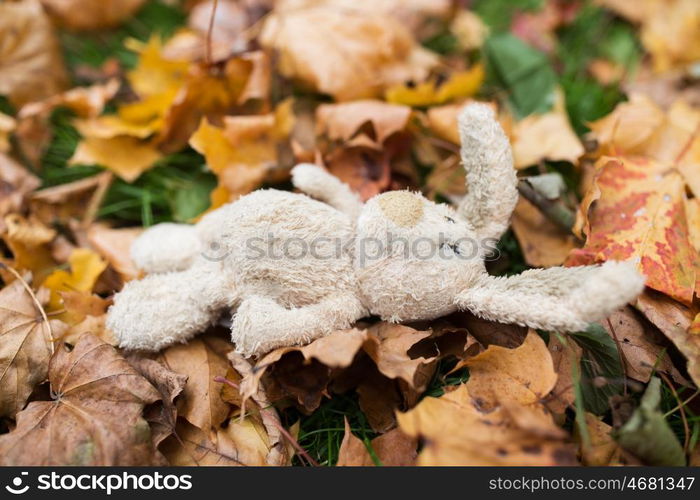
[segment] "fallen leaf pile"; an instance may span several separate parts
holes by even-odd
[[[687,465],[698,461],[700,358],[700,4],[694,0],[628,2],[616,0],[518,2],[425,0],[187,0],[20,0],[0,3],[0,465],[276,465],[402,466],[411,465]],[[279,348],[255,359],[242,359],[229,339],[229,315],[200,336],[154,354],[121,350],[104,322],[114,294],[142,274],[129,257],[130,245],[146,227],[159,222],[194,222],[209,211],[262,187],[290,189],[290,169],[300,161],[321,164],[365,200],[388,190],[411,189],[439,202],[458,203],[466,190],[456,115],[471,99],[490,103],[511,141],[521,196],[497,256],[486,263],[491,274],[514,274],[526,268],[632,260],[647,278],[647,290],[634,302],[581,332],[562,334],[485,321],[466,312],[401,326],[369,318],[303,346]]]

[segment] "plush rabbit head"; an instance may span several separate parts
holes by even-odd
[[[488,319],[549,330],[572,331],[583,329],[634,298],[643,288],[644,280],[630,263],[608,262],[601,266],[535,269],[507,278],[491,277],[483,263],[506,228],[518,197],[510,145],[489,106],[477,103],[466,106],[458,118],[468,191],[457,208],[432,202],[418,193],[397,191],[380,194],[364,203],[347,186],[320,167],[303,163],[292,170],[293,184],[307,195],[262,189],[208,214],[196,226],[162,225],[147,230],[132,246],[132,258],[149,275],[142,280],[128,283],[116,297],[106,322],[124,347],[155,350],[190,337],[203,330],[224,311],[232,312],[232,339],[238,351],[248,356],[263,354],[273,348],[305,343],[338,329],[347,328],[363,316],[374,315],[393,322],[431,319],[459,310],[467,310]]]
[[[456,308],[454,297],[462,290],[470,286],[477,277],[485,272],[484,261],[485,248],[472,226],[448,205],[433,203],[419,194],[406,191],[395,191],[376,196],[366,203],[357,222],[356,274],[359,292],[370,310],[376,314],[394,321],[402,321],[433,318],[453,312]]]

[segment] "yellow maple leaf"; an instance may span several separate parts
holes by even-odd
[[[442,104],[457,99],[466,98],[474,95],[480,87],[484,78],[484,65],[478,64],[467,70],[454,73],[444,82],[440,83],[434,78],[416,85],[409,85],[403,84],[392,87],[387,90],[385,96],[387,101],[391,103],[420,107]]]
[[[68,163],[72,165],[78,164],[87,165],[100,165],[110,170],[126,181],[131,182],[138,178],[143,172],[151,168],[163,156],[153,145],[128,136],[117,136],[110,138],[89,137],[80,142],[73,156]]]
[[[59,310],[62,305],[62,300],[59,292],[91,292],[98,278],[106,268],[107,264],[98,254],[87,248],[76,248],[71,254],[69,258],[70,271],[59,269],[50,274],[43,282],[43,286],[51,290],[51,298],[49,302],[49,307],[52,311]]]
[[[263,115],[237,116],[225,117],[223,128],[212,125],[206,118],[202,119],[199,127],[190,139],[190,145],[204,156],[210,169],[216,174],[219,180],[219,185],[212,193],[211,197],[213,209],[255,189],[264,179],[268,171],[277,161],[277,146],[279,141],[290,133],[293,122],[292,101],[288,100],[278,105],[276,112]]]
[[[142,97],[168,92],[181,87],[183,83],[190,63],[186,60],[165,58],[163,54],[163,44],[161,38],[154,35],[145,43],[129,38],[124,45],[139,54],[139,60],[135,68],[127,73],[127,78],[134,91]]]

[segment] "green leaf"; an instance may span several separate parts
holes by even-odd
[[[533,113],[542,113],[550,110],[554,102],[554,91],[557,78],[546,54],[533,48],[511,34],[501,34],[489,38],[484,47],[487,63],[488,77],[489,81],[508,90],[510,104],[518,117],[521,118]]]
[[[543,0],[477,0],[473,6],[474,10],[489,27],[494,32],[500,32],[507,31],[510,27],[513,15],[520,11],[535,11],[540,10],[543,6]]]
[[[652,377],[638,407],[627,422],[619,429],[613,432],[613,436],[621,446],[643,461],[646,465],[663,466],[685,466],[685,455],[682,447],[659,409],[659,405],[661,398],[661,383],[659,378]]]
[[[583,349],[581,360],[581,390],[585,408],[589,411],[598,415],[606,413],[609,408],[609,398],[620,393],[623,387],[624,371],[617,346],[604,328],[599,323],[592,323],[585,331],[570,334],[571,338]]]

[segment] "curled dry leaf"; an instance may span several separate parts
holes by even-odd
[[[416,439],[408,436],[399,429],[394,429],[370,441],[370,445],[379,463],[375,463],[364,442],[352,434],[349,424],[346,417],[345,422],[345,433],[339,451],[337,466],[372,466],[376,465],[393,466],[409,466],[414,465],[418,443]]]
[[[605,423],[595,415],[587,412],[585,415],[585,421],[590,439],[590,443],[581,443],[581,460],[583,465],[596,467],[619,465],[620,460],[621,450],[619,446],[611,435],[612,427]]]
[[[147,422],[141,416],[144,406],[154,402],[160,398],[158,392],[121,357],[113,347],[90,335],[84,335],[71,352],[63,345],[58,346],[50,361],[48,377],[55,400],[33,402],[17,415],[17,426],[13,431],[0,437],[0,448],[3,465],[63,465],[86,466],[90,465],[117,466],[150,465],[154,459],[154,451]]]
[[[389,104],[378,100],[360,100],[346,103],[332,104],[324,104],[318,107],[316,113],[316,124],[318,133],[327,137],[332,141],[340,141],[347,146],[362,145],[380,148],[386,139],[392,135],[405,129],[411,116],[411,109],[406,106]],[[370,129],[365,129],[363,125],[369,125]]]
[[[342,393],[354,389],[358,391],[360,405],[376,432],[385,432],[395,426],[394,413],[396,409],[414,406],[434,375],[438,360],[449,356],[464,357],[472,340],[465,329],[435,325],[433,331],[421,331],[407,326],[379,323],[364,330],[356,329],[336,331],[303,347],[284,348],[273,351],[259,360],[251,374],[244,377],[241,383],[241,392],[246,399],[259,388],[264,380],[269,392],[280,399],[287,397],[305,412],[311,412],[319,406],[323,397],[335,392]]]
[[[55,320],[45,321],[40,309],[49,297],[45,290],[36,297],[42,302],[37,303],[20,280],[15,280],[0,291],[0,415],[13,418],[24,406],[35,386],[45,380],[53,347],[53,339],[59,336],[64,328],[63,324]]]
[[[538,209],[524,198],[520,198],[517,204],[511,220],[513,231],[518,241],[526,263],[534,267],[549,267],[561,265],[566,259],[572,249],[576,247],[576,241],[573,235],[567,233],[549,219]]]
[[[663,336],[658,334],[650,324],[630,307],[626,307],[611,314],[607,319],[601,323],[615,341],[622,352],[621,357],[625,367],[625,372],[629,377],[642,382],[648,382],[653,373],[659,371],[671,374],[676,381],[683,382],[682,378],[673,365],[662,344]]]
[[[693,333],[689,330],[693,319],[693,314],[687,307],[660,294],[645,292],[638,299],[635,305],[649,321],[655,325],[678,349],[686,358],[688,363],[687,367],[688,373],[696,385],[700,386],[700,334]]]
[[[61,50],[50,20],[44,12],[40,3],[34,0],[25,0],[20,2],[3,2],[0,6],[0,37],[3,41],[0,51],[0,94],[8,96],[11,102],[18,107],[30,102],[43,99],[61,91],[67,85],[67,78],[61,54]]]
[[[275,365],[288,353],[299,353],[309,368],[319,370],[318,365],[313,365],[310,361],[315,360],[324,367],[335,368],[346,368],[352,363],[357,353],[361,348],[367,337],[366,330],[351,329],[334,332],[303,347],[292,347],[276,349],[259,360],[252,371],[245,375],[241,383],[241,391],[244,401],[252,396],[259,390],[262,377],[269,368],[274,366],[278,372],[280,367]],[[327,368],[319,369],[325,375],[321,380],[316,376],[316,382],[323,381],[320,387],[314,382],[315,390],[311,391],[307,385],[302,392],[297,385],[304,380],[303,373],[297,372],[295,379],[296,385],[287,384],[287,389],[298,393],[299,402],[309,409],[315,409],[328,382],[328,375]],[[312,392],[311,396],[303,393]]]
[[[397,415],[400,429],[409,436],[423,440],[424,446],[417,458],[417,465],[438,466],[472,465],[485,466],[519,466],[574,465],[574,452],[561,436],[561,430],[549,421],[538,417],[514,419],[516,413],[529,414],[525,407],[516,407],[509,411],[504,407],[485,412],[476,405],[467,385],[463,384],[439,398],[426,397],[413,409]]]
[[[641,157],[624,157],[614,158],[604,157],[596,165],[597,173],[594,190],[600,190],[600,197],[588,212],[589,233],[585,246],[572,252],[567,264],[574,265],[597,263],[609,260],[624,260],[633,259],[638,263],[640,271],[647,276],[647,286],[665,293],[687,305],[691,302],[695,291],[696,273],[696,254],[690,242],[685,212],[685,184],[680,174],[667,165]]]
[[[175,432],[177,417],[177,409],[174,401],[184,390],[188,377],[171,371],[162,364],[151,359],[133,355],[126,359],[160,394],[160,402],[145,408],[144,417],[150,424],[153,444],[156,449],[163,440]]]
[[[409,80],[422,81],[436,61],[434,57],[418,46],[407,29],[397,21],[374,11],[347,10],[329,5],[321,5],[308,8],[286,11],[275,9],[263,25],[260,41],[262,46],[279,51],[279,70],[284,76],[298,80],[318,92],[328,94],[339,100],[347,100],[377,96],[387,87]]]
[[[182,397],[178,403],[178,415],[207,433],[213,428],[217,427],[227,418],[229,411],[229,405],[221,398],[221,384],[214,381],[215,376],[225,377],[229,363],[225,355],[233,348],[231,344],[219,338],[211,336],[201,336],[186,343],[172,346],[161,353],[160,358],[164,365],[170,370],[176,373],[187,376],[187,383],[182,393]]]
[[[113,27],[130,17],[144,4],[145,0],[41,0],[49,15],[63,27],[73,30],[93,30]]]

